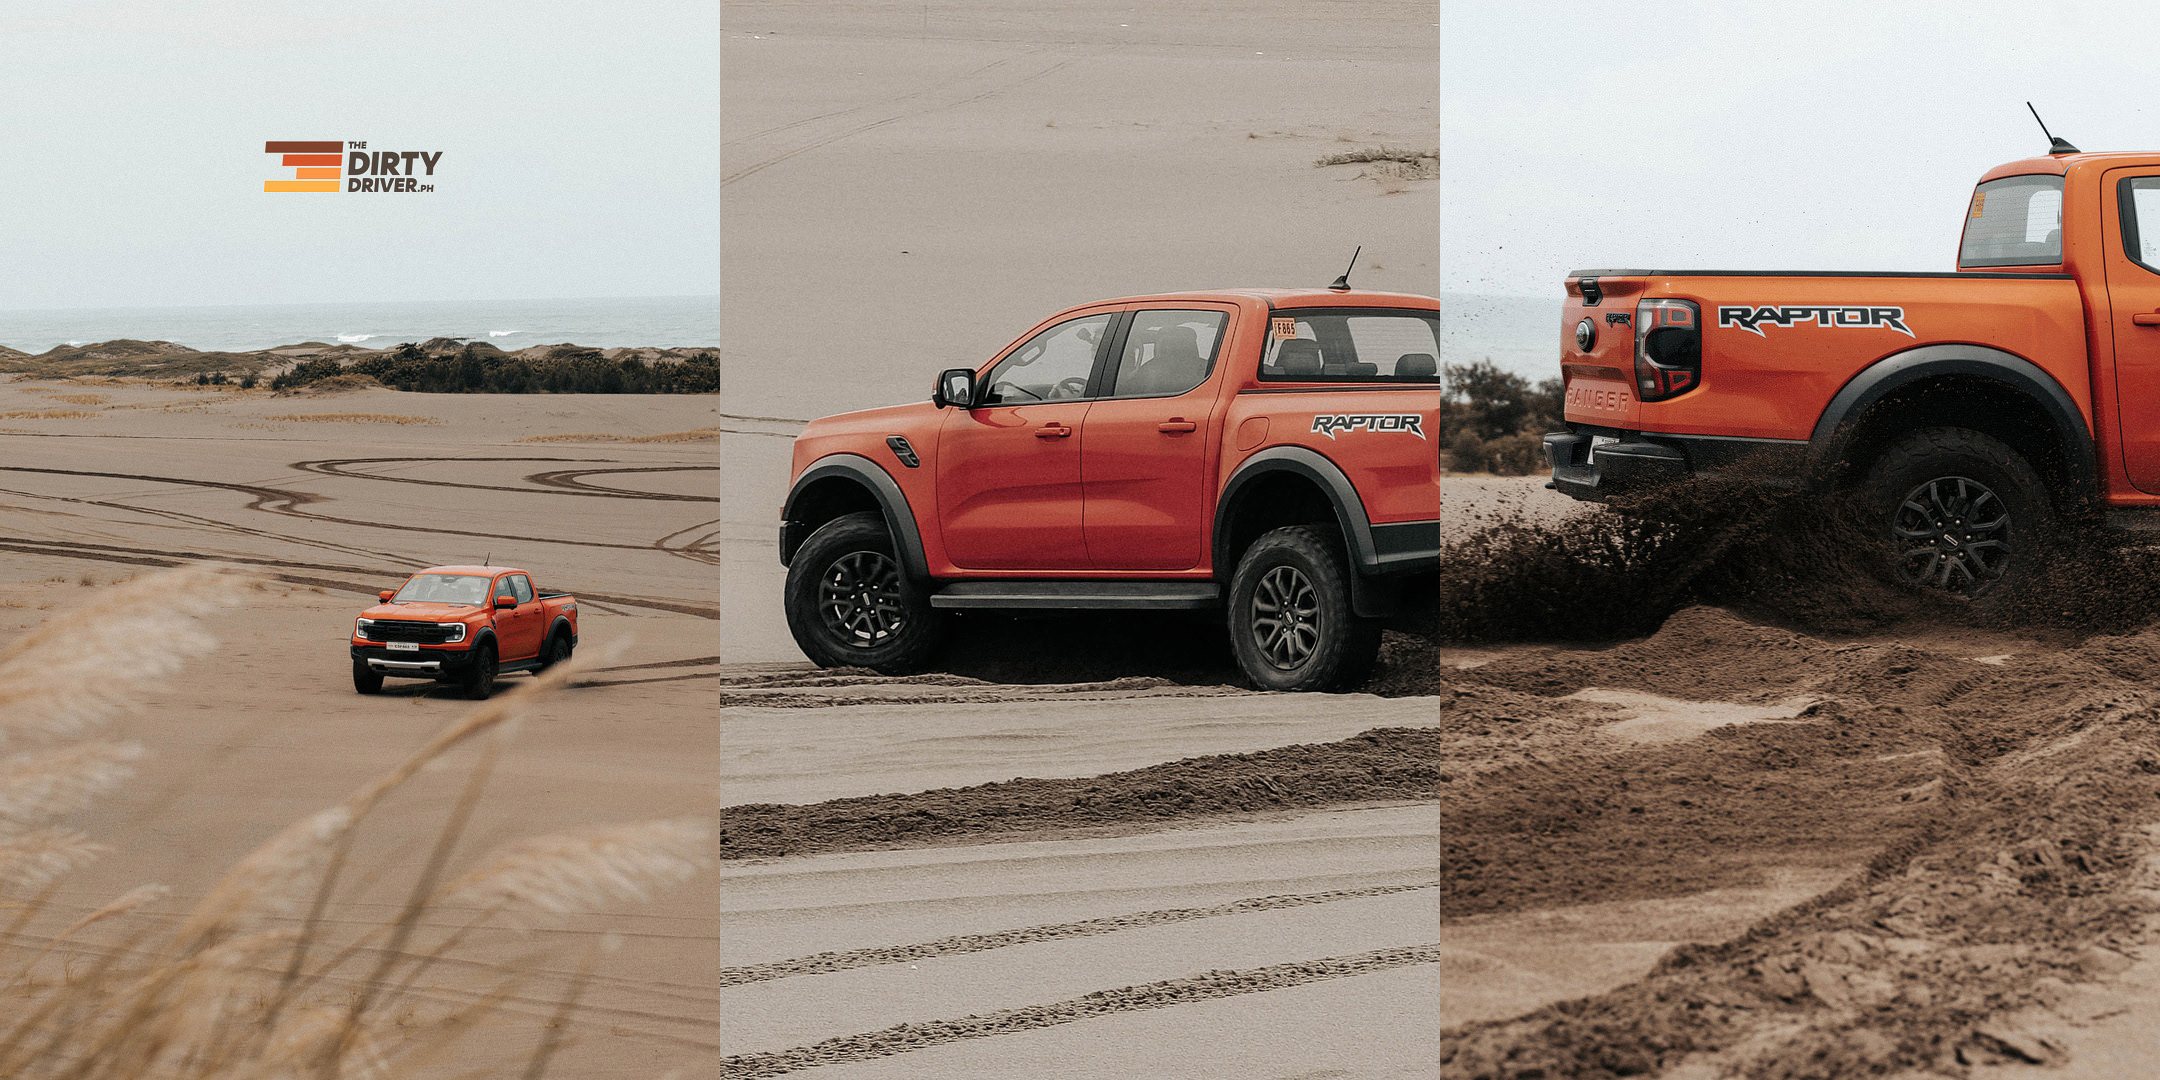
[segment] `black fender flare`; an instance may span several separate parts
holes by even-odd
[[[878,464],[860,455],[849,453],[836,453],[816,460],[799,476],[790,490],[783,508],[783,521],[792,524],[799,496],[819,481],[836,477],[852,480],[868,490],[879,506],[905,570],[917,580],[929,580],[927,559],[917,524],[904,494],[895,480]],[[784,526],[780,554],[783,565],[789,563],[803,536],[791,538],[789,529]]]
[[[1212,536],[1213,564],[1217,578],[1226,581],[1235,571],[1230,558],[1226,525],[1245,488],[1261,478],[1280,473],[1290,473],[1314,483],[1327,495],[1347,544],[1354,568],[1360,576],[1376,573],[1380,562],[1373,540],[1372,528],[1355,487],[1339,467],[1323,455],[1303,446],[1276,446],[1253,454],[1240,465],[1225,484],[1216,506]]]
[[[2001,349],[1974,344],[1934,344],[1912,348],[1877,361],[1851,378],[1831,400],[1810,435],[1810,444],[1823,469],[1842,460],[1860,419],[1889,393],[1922,379],[1947,375],[1979,376],[2003,383],[2034,401],[2047,415],[2058,434],[2058,445],[2074,491],[2088,495],[2097,490],[2096,455],[2092,436],[2082,411],[2058,381],[2033,363]]]
[[[468,655],[477,650],[481,644],[485,643],[491,646],[495,651],[499,664],[501,660],[501,648],[493,627],[489,626],[483,628],[475,635],[468,649]]]
[[[543,637],[543,641],[551,640],[558,632],[567,634],[574,649],[577,643],[577,635],[569,620],[568,616],[558,614],[550,625],[547,634]]]

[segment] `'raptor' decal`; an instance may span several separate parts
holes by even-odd
[[[1333,440],[1338,432],[1408,432],[1422,439],[1426,438],[1422,428],[1422,416],[1418,414],[1322,414],[1314,416],[1311,431],[1323,434]]]
[[[1809,322],[1824,328],[1851,329],[1887,328],[1911,337],[1915,336],[1905,323],[1903,307],[1805,304],[1775,306],[1722,306],[1718,308],[1718,326],[1723,327],[1734,326],[1759,336],[1764,336],[1762,325],[1766,323],[1785,328]]]

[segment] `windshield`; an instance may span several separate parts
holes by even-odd
[[[1964,231],[1959,260],[1961,268],[2058,264],[2062,262],[2061,218],[2063,178],[2057,175],[2027,175],[2007,177],[1981,184],[1975,191]]]
[[[489,576],[454,574],[419,574],[410,579],[392,598],[392,602],[435,602],[477,605],[483,604],[490,581]]]

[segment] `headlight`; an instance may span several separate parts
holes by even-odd
[[[355,636],[364,639],[369,639],[371,636],[369,632],[373,625],[373,621],[365,618],[356,619]]]
[[[449,642],[460,642],[466,639],[467,628],[465,623],[458,622],[456,623],[443,623],[438,625],[452,630],[454,635],[446,639]]]

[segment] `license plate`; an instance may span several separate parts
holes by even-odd
[[[418,643],[408,642],[390,642],[385,644],[388,651],[397,652],[415,652],[419,651]]]

